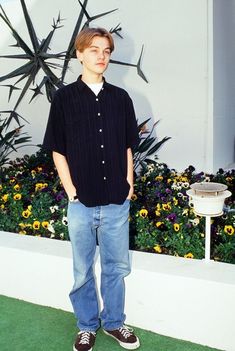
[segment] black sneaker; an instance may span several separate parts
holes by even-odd
[[[80,331],[77,336],[75,343],[73,346],[73,351],[92,351],[93,346],[94,346],[96,335],[96,333],[94,332],[84,331]]]
[[[137,349],[140,345],[140,343],[138,337],[134,334],[133,329],[130,328],[124,325],[124,326],[114,330],[109,331],[107,330],[103,330],[105,334],[106,334],[117,340],[121,347],[126,348],[124,349],[132,350]]]

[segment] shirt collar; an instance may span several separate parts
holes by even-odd
[[[79,90],[82,90],[88,86],[83,82],[81,78],[82,78],[82,74],[81,76],[80,74],[77,80],[77,82]],[[110,86],[111,85],[107,83],[104,77],[103,78],[103,88],[109,88]]]

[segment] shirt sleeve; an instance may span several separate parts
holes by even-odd
[[[51,104],[49,116],[45,134],[43,142],[43,147],[48,150],[57,152],[65,156],[66,154],[66,147],[65,128],[65,124],[61,100],[58,95],[57,91],[54,96]]]
[[[140,140],[139,137],[138,128],[135,113],[133,103],[129,95],[127,95],[126,104],[126,147],[129,148],[133,149],[138,146]]]

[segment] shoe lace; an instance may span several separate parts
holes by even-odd
[[[78,334],[79,335],[81,335],[81,337],[79,341],[79,344],[89,344],[90,342],[90,338],[92,333],[95,337],[95,333],[93,332],[80,331]]]
[[[124,336],[125,339],[129,338],[132,334],[133,333],[133,329],[127,326],[123,326],[118,329],[120,333]]]

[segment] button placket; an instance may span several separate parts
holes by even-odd
[[[101,163],[103,167],[103,180],[106,181],[107,179],[105,163],[105,144],[103,134],[103,120],[101,112],[99,99],[100,98],[96,97],[96,101],[98,106],[98,110],[97,115],[99,119],[98,120],[98,126],[99,124],[98,130],[98,134],[100,137],[100,149],[102,154],[101,155]]]

